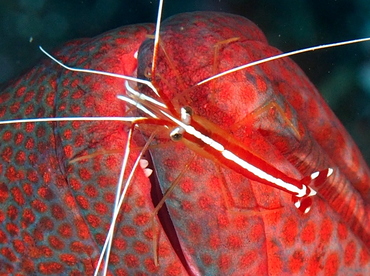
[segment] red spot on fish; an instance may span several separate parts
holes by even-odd
[[[84,253],[88,249],[82,242],[78,241],[74,242],[72,242],[70,246],[70,250],[76,253]]]
[[[31,196],[33,192],[33,189],[31,184],[27,183],[26,182],[23,186],[23,190],[26,195],[27,196]]]
[[[73,232],[72,231],[71,226],[68,224],[65,223],[61,225],[60,226],[58,230],[58,233],[62,236],[66,238],[70,238],[71,237]]]
[[[65,140],[69,140],[73,137],[72,136],[73,133],[71,129],[66,129],[63,133],[63,137]]]
[[[11,248],[3,248],[1,249],[0,250],[1,250],[1,254],[5,256],[8,260],[13,262],[16,261],[16,257],[10,249]]]
[[[15,247],[16,252],[21,253],[23,253],[25,250],[25,245],[23,241],[19,240],[14,240],[13,243],[14,249]]]
[[[292,255],[288,261],[289,262],[289,266],[291,273],[298,273],[303,265],[306,259],[303,251],[295,251]]]
[[[331,238],[333,231],[333,226],[331,221],[329,220],[331,219],[324,219],[320,227],[320,237],[321,241],[325,243],[329,243],[329,242],[332,237]]]
[[[0,231],[0,240],[2,243],[6,243],[7,242],[6,235],[4,231]],[[5,216],[3,215],[1,216],[2,220],[0,221],[4,221]]]
[[[26,161],[26,156],[25,152],[21,151],[18,151],[15,156],[15,160],[17,164],[17,165],[22,166]]]
[[[128,237],[132,237],[136,235],[136,231],[135,228],[128,226],[125,227],[124,225],[121,229],[123,235]]]
[[[9,166],[6,171],[5,174],[6,177],[11,181],[15,181],[19,179],[23,178],[23,173],[19,171],[18,172],[14,166]]]
[[[14,200],[17,204],[21,206],[25,204],[25,198],[24,198],[20,188],[17,187],[15,187],[11,189],[11,192]]]
[[[37,199],[36,199],[32,201],[31,202],[31,206],[37,211],[41,213],[42,213],[46,212],[48,208],[46,204],[43,202]]]
[[[180,187],[184,193],[191,193],[194,189],[194,182],[189,179],[183,179],[185,180],[181,183]]]
[[[27,173],[27,179],[32,182],[35,183],[39,181],[39,176],[36,171],[32,170],[29,170]],[[52,193],[51,192],[48,188],[44,187],[42,188],[40,188],[39,191],[38,190],[40,196],[45,198],[48,197],[52,197]]]
[[[331,275],[335,275],[338,273],[339,265],[339,259],[337,253],[330,253],[327,258],[325,262],[324,273],[324,275],[328,275],[327,276]]]
[[[94,207],[97,212],[101,214],[106,214],[109,210],[106,204],[102,203],[96,203]]]
[[[46,200],[52,200],[54,198],[54,194],[53,193],[50,189],[51,188],[45,187],[40,187],[38,190],[38,195],[42,198]]]
[[[79,205],[82,209],[87,210],[90,208],[88,200],[85,197],[78,195],[76,196],[76,200]]]
[[[100,218],[94,215],[87,215],[87,221],[91,227],[92,226],[94,228],[95,228],[99,227],[101,222]]]
[[[75,191],[77,191],[81,189],[82,187],[82,186],[79,180],[75,179],[71,179],[69,185],[70,183],[70,187]]]
[[[81,169],[79,172],[79,175],[81,179],[85,181],[89,181],[91,179],[92,175],[90,171],[84,168],[85,169]]]
[[[35,222],[36,217],[34,213],[31,209],[25,209],[22,214],[22,220],[26,225],[26,226],[30,225]]]
[[[15,143],[15,145],[19,145],[23,142],[24,136],[22,133],[16,133],[14,141]]]
[[[16,207],[14,206],[9,206],[7,210],[7,216],[11,221],[15,220],[18,216],[18,211]]]
[[[25,145],[25,149],[30,150],[34,148],[34,142],[33,138],[27,138]]]
[[[18,226],[13,223],[7,223],[6,225],[6,229],[8,233],[12,236],[14,236],[18,235],[19,231],[19,230]]]
[[[64,247],[65,246],[63,242],[56,236],[49,236],[48,239],[50,247],[56,250],[62,250]]]
[[[353,263],[355,259],[357,251],[358,251],[354,242],[352,241],[350,241],[346,246],[344,252],[344,264],[347,266],[351,266]]]
[[[118,238],[119,239],[115,239],[113,242],[114,247],[115,247],[120,250],[122,250],[126,249],[127,245],[126,241],[124,239]]]
[[[14,104],[10,106],[9,105],[9,110],[11,114],[16,114],[20,108],[20,103],[16,103]]]
[[[2,137],[3,141],[9,141],[12,137],[12,133],[9,131],[5,131]]]
[[[306,226],[302,229],[301,235],[301,239],[304,245],[305,244],[310,244],[313,242],[314,242],[316,235],[316,227],[315,223],[311,221],[312,222],[308,222]]]
[[[57,262],[43,262],[38,266],[38,270],[40,274],[41,273],[45,275],[49,275],[57,273],[62,273],[64,269],[64,266],[61,264]]]
[[[68,145],[67,144],[64,148],[64,154],[65,154],[67,158],[71,158],[73,155],[73,151],[72,146]]]
[[[72,266],[76,265],[78,261],[74,255],[72,254],[61,254],[60,259],[62,262],[70,266]]]
[[[198,201],[197,207],[198,207],[204,210],[210,209],[212,201],[210,198],[203,196],[205,197],[200,197]]]
[[[54,204],[51,206],[51,210],[52,214],[56,219],[61,220],[65,219],[66,217],[66,211],[58,204]]]
[[[134,268],[138,267],[140,263],[139,260],[136,255],[130,254],[128,254],[123,257],[126,265],[130,268]]]
[[[138,241],[134,243],[134,248],[137,253],[141,255],[144,253],[146,253],[150,252],[150,249],[145,243]]]
[[[5,160],[3,161],[10,162],[10,158],[12,157],[13,152],[11,148],[10,147],[6,147],[2,152],[1,157]]]
[[[285,222],[283,228],[283,230],[284,244],[289,247],[290,246],[294,245],[295,242],[298,234],[298,223],[296,219],[292,218],[288,218]]]
[[[141,214],[137,215],[134,219],[134,221],[135,225],[139,226],[143,226],[147,224],[149,221],[149,216],[146,214]]]

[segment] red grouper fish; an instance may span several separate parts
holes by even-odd
[[[86,68],[149,79],[158,90],[159,97],[143,85],[134,86],[121,79],[66,70],[47,58],[28,73],[8,86],[1,94],[0,114],[3,120],[26,118],[91,116],[126,116],[137,109],[116,98],[132,87],[166,104],[168,108],[159,118],[138,125],[133,137],[129,161],[131,167],[149,134],[155,129],[159,132],[149,147],[148,159],[154,172],[149,180],[142,169],[137,169],[117,221],[108,268],[108,275],[370,275],[370,240],[369,205],[370,173],[355,144],[317,91],[297,65],[287,58],[277,60],[245,69],[199,84],[203,80],[225,70],[280,53],[268,44],[262,32],[250,21],[240,16],[210,12],[197,12],[177,15],[163,22],[157,56],[152,65],[154,25],[146,24],[123,27],[91,39],[72,41],[53,53],[56,58],[73,67]],[[110,225],[118,179],[130,124],[110,121],[73,121],[6,124],[1,126],[0,165],[0,275],[93,275]],[[217,143],[193,141],[187,127],[197,125],[202,126],[203,141],[224,141],[223,146],[235,154],[245,156],[243,163],[252,162],[265,174],[292,180],[292,188],[284,188],[261,178],[248,177],[230,164],[230,159],[210,148]],[[154,207],[151,184],[158,182],[164,193],[170,186],[174,189],[165,197],[169,218],[153,221]],[[294,191],[295,187],[317,192],[315,196],[305,194],[297,201]],[[297,209],[297,202],[312,208],[306,214]],[[174,118],[179,124],[165,117],[164,113]],[[329,171],[333,173],[322,176],[319,172]],[[166,227],[169,219],[174,229]],[[140,96],[137,101],[146,104]],[[154,110],[156,104],[147,104]],[[152,256],[156,246],[157,257]]]

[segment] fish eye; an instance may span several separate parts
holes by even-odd
[[[183,137],[183,135],[184,129],[180,127],[176,127],[170,134],[170,136],[171,140],[176,142],[181,140]]]
[[[152,71],[150,66],[149,66],[145,68],[144,73],[145,78],[150,81],[152,76],[152,72],[150,71]]]

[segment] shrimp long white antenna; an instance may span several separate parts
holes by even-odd
[[[150,81],[145,80],[137,78],[119,74],[102,71],[90,69],[78,68],[68,66],[58,60],[50,54],[40,46],[39,45],[39,49],[47,56],[55,62],[64,68],[71,71],[80,72],[85,73],[102,75],[112,77],[123,79],[140,83],[148,86],[155,94],[159,96],[159,94],[157,90]]]
[[[116,195],[112,217],[111,225],[113,229],[115,228],[116,220],[116,214],[118,214],[119,210],[118,206],[121,194],[121,190],[122,191],[122,195],[124,198],[127,190],[128,189],[124,189],[130,184],[127,181],[123,191],[122,190],[124,175],[128,162],[128,160],[130,152],[130,142],[132,138],[133,128],[130,128],[130,130],[127,137],[127,141],[124,153],[120,174],[116,191]],[[111,251],[111,247],[113,239],[113,231],[111,235],[112,236],[107,237],[108,242],[105,256],[106,256],[104,265],[103,274],[104,275],[106,275],[108,267],[110,254]],[[104,255],[104,251],[102,250],[101,254]],[[97,266],[98,270],[99,266]]]
[[[291,52],[284,53],[263,59],[233,68],[220,73],[206,79],[198,83],[197,86],[201,85],[208,82],[221,77],[232,73],[241,70],[271,61],[295,55],[312,51],[341,46],[358,43],[363,42],[370,41],[370,40],[369,36],[368,38],[364,38],[351,40],[342,42],[339,42],[321,45],[311,47],[303,49],[291,51]]]
[[[128,122],[132,122],[142,120],[147,118],[145,117],[46,117],[44,118],[30,118],[20,119],[8,120],[0,121],[0,125],[7,124],[26,123],[47,122],[59,122],[68,121],[66,122],[75,121],[115,121]]]
[[[130,150],[132,134],[135,124],[133,124],[128,135],[126,144],[125,151],[124,159],[122,163],[120,175],[117,187],[117,194],[115,203],[110,227],[103,247],[93,276],[97,276],[104,256],[105,254],[105,261],[103,271],[103,275],[106,275],[108,267],[111,247],[111,244],[113,240],[113,235],[118,215],[126,196],[127,191],[132,181],[135,172],[142,158],[142,156],[146,151],[154,137],[156,132],[151,135],[142,149],[139,154],[134,164],[126,181],[124,187],[123,184],[123,179],[127,165],[128,158],[130,153]],[[123,185],[123,190],[121,191],[122,187]]]
[[[146,108],[146,107],[134,100],[125,96],[119,95],[118,94],[117,98],[123,100],[128,103],[129,103],[137,108],[141,110],[150,116],[150,117],[157,118],[157,116]]]
[[[155,34],[154,45],[153,53],[152,66],[152,71],[154,70],[155,66],[155,62],[158,50],[159,40],[159,36],[161,24],[162,11],[163,7],[163,0],[160,0],[159,3],[157,18]]]
[[[127,162],[130,151],[130,143],[132,135],[132,129],[131,127],[127,137],[127,142],[126,144],[124,157],[122,163],[120,174],[117,186],[117,191],[116,198],[112,215],[112,218],[109,230],[103,247],[93,276],[98,276],[100,266],[104,256],[106,253],[106,261],[104,265],[103,271],[103,275],[106,275],[107,269],[107,262],[109,261],[110,249],[111,243],[113,235],[113,230],[114,232],[116,218],[118,214],[117,206],[118,206],[117,202],[117,198],[122,195],[124,197],[127,190],[125,187],[123,192],[121,193],[123,182],[124,173],[127,166]],[[129,181],[127,180],[124,187],[129,186]],[[135,170],[135,167],[132,168]]]

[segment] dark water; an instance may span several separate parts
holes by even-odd
[[[90,37],[123,25],[146,22],[155,22],[158,1],[140,0],[37,0],[1,0],[0,8],[0,83],[4,83],[36,63],[42,56],[37,46],[40,45],[49,50],[71,39],[83,37]],[[346,1],[342,0],[315,0],[305,1],[283,0],[278,1],[264,0],[190,0],[186,1],[166,1],[164,11],[164,17],[183,12],[199,10],[208,10],[228,12],[243,15],[255,22],[265,33],[271,44],[284,51],[292,50],[314,45],[346,40],[370,35],[370,6],[367,0]],[[324,95],[330,105],[345,125],[357,142],[369,164],[370,161],[370,42],[366,44],[351,46],[305,54],[294,58]]]

